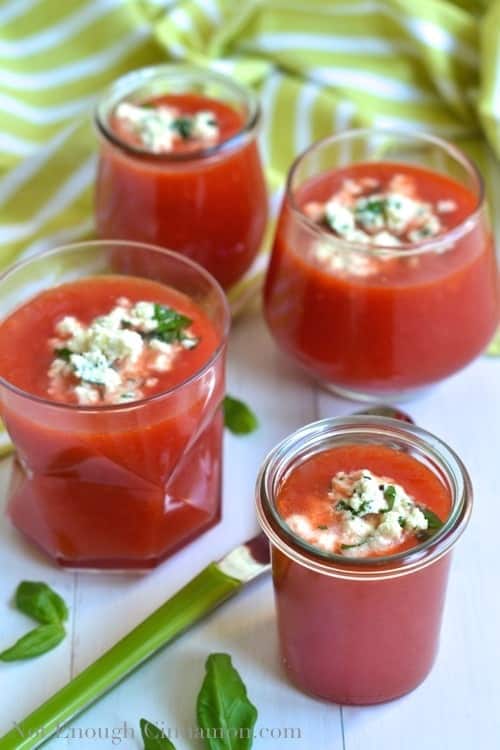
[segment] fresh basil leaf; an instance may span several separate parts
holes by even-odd
[[[173,309],[163,305],[154,304],[154,317],[157,323],[157,327],[150,334],[153,338],[157,338],[166,343],[171,343],[177,341],[181,341],[186,338],[185,329],[191,325],[193,321],[190,318],[179,313]]]
[[[197,720],[208,750],[250,750],[253,743],[253,731],[257,718],[257,710],[248,698],[246,688],[239,674],[232,664],[231,657],[223,653],[214,653],[209,656],[206,663],[206,674],[197,701]]]
[[[160,728],[143,718],[140,721],[140,726],[142,738],[144,745],[144,750],[176,750],[173,744]]]
[[[443,521],[432,511],[426,508],[420,508],[422,512],[428,523],[428,530],[435,531],[439,529],[443,526]]]
[[[428,528],[424,530],[420,530],[416,532],[416,536],[419,541],[425,541],[432,537],[443,525],[444,523],[434,512],[422,506],[418,506],[428,523]]]
[[[60,622],[42,625],[30,631],[22,637],[11,647],[0,653],[0,661],[8,662],[33,658],[41,655],[55,648],[65,638],[65,628]]]
[[[346,501],[342,500],[341,500],[335,505],[335,509],[341,511],[349,511],[353,512],[351,507]]]
[[[69,363],[70,361],[71,354],[73,353],[70,349],[66,347],[61,347],[63,348],[57,348],[54,350],[54,354],[56,358],[64,360],[64,361]]]
[[[178,117],[172,122],[171,127],[174,130],[185,140],[188,140],[192,135],[193,127],[194,123],[192,117]]]
[[[239,435],[248,434],[256,430],[258,426],[258,420],[256,416],[248,406],[242,401],[227,395],[224,400],[223,405],[225,426],[234,434]]]
[[[23,581],[19,585],[16,591],[15,598],[15,606],[22,612],[42,624],[61,623],[65,622],[68,618],[68,608],[62,597],[53,590],[46,584],[42,582],[28,581]]]
[[[392,485],[390,485],[385,488],[384,493],[384,498],[388,505],[388,509],[390,512],[393,508],[396,497],[396,488]]]

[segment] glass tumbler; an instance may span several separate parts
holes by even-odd
[[[0,318],[4,318],[39,293],[63,283],[110,274],[156,280],[185,294],[201,308],[217,330],[218,344],[210,359],[195,373],[174,387],[136,402],[109,405],[85,406],[59,403],[24,392],[0,376],[0,413],[17,451],[8,498],[8,514],[15,526],[62,566],[81,569],[147,570],[218,522],[221,512],[221,451],[223,424],[221,405],[225,390],[225,362],[229,315],[226,297],[214,279],[195,263],[172,252],[140,244],[112,241],[83,243],[39,254],[11,268],[0,279]]]
[[[304,692],[340,704],[372,704],[388,701],[411,691],[425,679],[436,657],[452,549],[465,529],[471,512],[472,492],[468,473],[457,455],[439,439],[419,428],[389,418],[360,416],[356,417],[326,419],[306,426],[283,440],[265,459],[257,483],[257,513],[262,528],[270,542],[280,647],[285,670],[293,683]],[[450,491],[452,502],[450,515],[440,530],[426,541],[407,551],[376,558],[335,555],[314,548],[291,531],[277,512],[276,497],[282,482],[298,464],[319,452],[343,445],[360,443],[386,446],[409,453],[433,471]]]
[[[486,212],[482,179],[475,165],[455,146],[433,136],[385,130],[354,130],[317,142],[295,160],[289,174],[265,287],[264,302],[266,321],[280,349],[324,386],[344,397],[362,401],[406,399],[457,372],[482,352],[496,329],[499,314],[498,277],[493,239]],[[396,247],[384,247],[341,239],[324,225],[313,221],[304,210],[304,205],[322,204],[349,182],[365,176],[385,181],[398,174],[412,176],[424,199],[445,207],[457,201],[453,221],[449,213],[441,215],[443,230],[439,235]]]
[[[104,95],[96,111],[96,123],[100,141],[100,153],[95,200],[95,209],[98,232],[102,238],[140,241],[162,246],[186,255],[202,265],[226,288],[237,282],[251,265],[261,245],[267,221],[267,192],[256,139],[260,120],[260,110],[255,94],[229,77],[190,65],[165,64],[134,71],[118,79]],[[117,106],[122,102],[141,103],[170,96],[202,96],[228,106],[240,116],[240,130],[215,144],[192,151],[157,153],[124,140],[113,125],[113,117]]]

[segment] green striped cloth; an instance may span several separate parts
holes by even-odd
[[[491,191],[498,167],[493,151],[500,155],[500,0],[193,0],[0,0],[0,267],[54,245],[89,237],[93,234],[92,197],[97,148],[90,113],[100,93],[109,82],[130,69],[167,60],[195,62],[235,76],[258,90],[263,110],[261,145],[275,206],[283,179],[293,157],[315,139],[351,126],[392,125],[421,128],[455,140],[480,161]],[[241,303],[254,288],[264,265],[268,241],[253,271],[232,292],[233,304]],[[0,433],[0,446],[7,447],[7,438]]]

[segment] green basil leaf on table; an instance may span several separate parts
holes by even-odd
[[[232,664],[231,657],[223,653],[216,653],[209,656],[206,663],[206,674],[197,701],[197,720],[208,750],[250,750],[253,743],[253,731],[258,715],[257,710],[247,697],[247,690],[239,674]]]
[[[144,750],[176,750],[173,744],[165,735],[160,728],[143,718],[140,721],[141,734],[144,745]]]
[[[68,608],[62,597],[58,594],[46,584],[42,582],[30,581],[23,581],[19,585],[16,591],[15,598],[15,604],[18,610],[31,617],[42,624],[61,623],[65,622],[68,618]]]
[[[64,627],[60,622],[42,625],[30,631],[19,639],[13,646],[0,653],[0,661],[8,662],[33,658],[41,655],[55,648],[64,638],[66,634]]]
[[[256,416],[248,406],[242,401],[227,395],[224,399],[223,405],[225,426],[234,434],[239,435],[248,434],[256,430],[258,426],[258,421]]]

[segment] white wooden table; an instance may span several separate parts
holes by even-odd
[[[286,682],[277,658],[271,580],[258,581],[153,659],[46,745],[52,750],[69,747],[83,750],[122,747],[132,750],[143,747],[137,736],[140,716],[180,733],[195,725],[194,706],[207,655],[213,651],[229,651],[247,684],[251,698],[259,709],[258,727],[263,736],[255,741],[254,750],[469,750],[492,750],[500,745],[500,619],[498,518],[500,445],[500,360],[481,359],[458,375],[406,407],[418,423],[444,438],[458,451],[470,469],[477,494],[471,525],[456,551],[438,661],[429,679],[411,695],[376,708],[339,708],[304,696]],[[225,515],[221,524],[147,576],[76,574],[59,571],[3,520],[0,525],[0,648],[8,645],[26,630],[27,620],[10,606],[11,595],[21,579],[45,580],[62,593],[71,606],[70,637],[55,651],[31,662],[0,665],[0,735],[106,649],[192,577],[202,566],[257,531],[252,499],[255,476],[264,454],[281,438],[300,425],[320,417],[347,414],[357,406],[326,395],[280,356],[258,316],[238,319],[231,337],[229,391],[251,402],[261,417],[261,428],[253,435],[241,438],[225,436]],[[4,502],[9,460],[0,464],[0,506]],[[201,748],[199,740],[176,739],[177,750]],[[296,738],[285,737],[286,730],[295,729]],[[111,737],[114,728],[121,728],[113,744]]]

